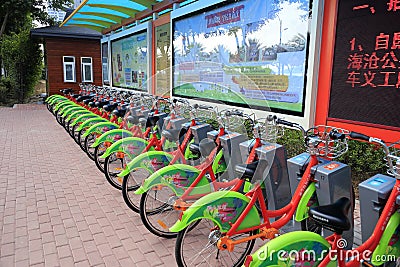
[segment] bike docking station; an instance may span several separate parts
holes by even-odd
[[[234,153],[234,151],[239,151],[240,143],[246,140],[246,136],[236,132],[224,131],[227,133],[224,135],[219,137],[223,153],[224,162],[227,164],[226,171],[222,173],[222,175],[218,180],[226,180],[230,181],[236,178],[236,175],[234,170],[236,165],[242,163],[242,157],[238,153]],[[219,133],[216,129],[211,131],[207,132],[207,138],[215,141]]]
[[[396,180],[395,178],[387,175],[377,174],[359,184],[360,215],[361,221],[361,232],[362,242],[364,243],[373,233],[379,218],[382,212],[391,192],[395,184]],[[386,262],[382,266],[386,267],[390,267],[399,266],[394,262]],[[400,203],[400,195],[396,200],[396,204],[399,205]]]
[[[194,166],[200,164],[201,159],[200,150],[199,146],[200,142],[208,137],[208,132],[213,131],[212,127],[207,123],[202,123],[197,125],[191,126],[190,127],[190,122],[187,123],[182,125],[185,127],[190,128],[193,135],[193,143],[189,144],[189,148],[193,154],[197,155],[199,156],[191,160],[189,160],[189,164]]]
[[[339,162],[326,159],[319,157],[319,164],[313,167],[311,170],[314,175],[314,179],[317,181],[315,185],[319,205],[327,205],[333,203],[341,197],[346,197],[350,199],[353,204],[355,200],[352,191],[351,171],[350,166]],[[290,184],[291,191],[291,195],[293,195],[306,168],[310,158],[310,155],[306,152],[303,153],[291,158],[287,161]],[[354,233],[354,207],[353,205],[348,214],[352,226],[350,230],[343,232],[343,237],[347,242],[346,249],[351,249],[353,245]],[[322,234],[325,238],[326,237],[334,233],[324,228]],[[294,230],[300,230],[301,228],[300,223],[294,221]]]
[[[261,179],[264,186],[264,200],[266,197],[266,203],[269,210],[276,210],[284,207],[290,202],[291,198],[287,165],[285,148],[281,145],[274,143],[263,142],[261,147],[256,148],[256,152],[259,160],[264,160],[266,164],[262,165],[259,163],[255,172],[255,174],[261,173]],[[245,162],[254,144],[254,139],[240,143],[240,152],[242,157],[242,161]],[[279,218],[270,218],[271,222]],[[258,170],[258,168],[264,168],[264,170]],[[261,180],[257,177],[254,177],[254,179]]]

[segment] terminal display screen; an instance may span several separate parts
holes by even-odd
[[[400,99],[400,28],[399,24],[400,18],[400,1],[346,0],[340,0],[338,6],[336,31],[329,111],[329,118],[359,122],[366,124],[372,124],[382,128],[389,127],[400,128],[400,111],[399,107]]]
[[[250,106],[259,109],[270,109],[274,111],[301,116],[304,111],[304,101],[306,81],[308,46],[308,33],[311,3],[307,0],[294,1],[284,0],[246,0],[242,1],[227,1],[220,5],[210,7],[173,19],[173,64],[174,68],[173,83],[173,96],[194,97],[210,101],[218,101],[238,106]]]
[[[147,31],[143,31],[111,42],[112,78],[113,86],[117,87],[140,90],[147,91],[148,67]]]

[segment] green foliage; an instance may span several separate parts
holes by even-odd
[[[1,78],[0,81],[0,104],[10,105],[12,101],[15,97],[12,89],[14,85],[12,80],[8,78]]]
[[[39,45],[30,38],[30,23],[26,23],[19,33],[12,33],[7,35],[3,35],[0,45],[0,54],[3,61],[3,65],[5,70],[6,76],[10,81],[9,95],[13,95],[16,99],[17,102],[22,103],[28,98],[33,91],[36,84],[40,77],[42,68],[42,57]]]
[[[12,32],[18,32],[20,28],[24,26],[27,16],[34,20],[40,21],[42,23],[54,24],[54,21],[48,15],[44,10],[45,2],[44,0],[0,0],[0,39],[3,33],[8,35]],[[48,2],[51,8],[58,9],[64,9],[72,4],[72,0],[53,0]]]
[[[349,140],[348,143],[349,147],[348,152],[341,156],[338,160],[347,164],[351,167],[353,180],[359,182],[364,180],[378,173],[386,173],[387,168],[386,168],[384,159],[385,155],[382,148],[376,146],[371,144],[357,141],[353,140]]]
[[[301,132],[300,131],[286,128],[284,131],[284,135],[281,137],[277,139],[277,143],[285,146],[287,154],[287,157],[290,158],[302,153],[305,152],[305,146],[303,136]]]
[[[387,169],[385,165],[383,150],[379,147],[378,148],[374,145],[354,140],[348,140],[348,152],[335,160],[347,164],[351,167],[352,179],[355,187],[361,182],[370,177],[378,173],[382,173],[385,174]],[[288,159],[305,151],[304,141],[300,131],[289,129],[285,129],[285,133],[284,136],[278,139],[276,142],[286,147]]]

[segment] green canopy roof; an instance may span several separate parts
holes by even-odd
[[[81,4],[60,26],[76,26],[89,28],[101,32],[108,29],[112,26],[121,24],[124,19],[134,18],[137,13],[149,9],[151,10],[154,5],[162,1],[163,0],[116,0],[112,1],[106,0],[84,0]]]

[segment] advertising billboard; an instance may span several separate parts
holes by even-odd
[[[336,34],[335,38],[334,55],[330,94],[328,118],[337,119],[344,121],[355,122],[380,128],[391,127],[400,128],[400,111],[398,107],[400,100],[400,29],[399,25],[400,13],[400,4],[396,1],[355,0],[351,1],[340,0],[338,4]]]
[[[266,109],[283,113],[302,116],[304,112],[304,106],[308,48],[308,35],[311,5],[309,0],[292,1],[282,0],[245,0],[243,1],[228,1],[199,10],[174,18],[172,22],[173,38],[173,95],[190,98],[194,97],[210,101],[221,101],[227,104],[239,106],[246,106],[250,103],[253,108]]]
[[[111,41],[112,71],[112,78],[113,86],[123,88],[140,90],[145,91],[147,90],[147,86],[146,82],[148,78],[148,49],[147,32],[143,31],[118,39]]]

